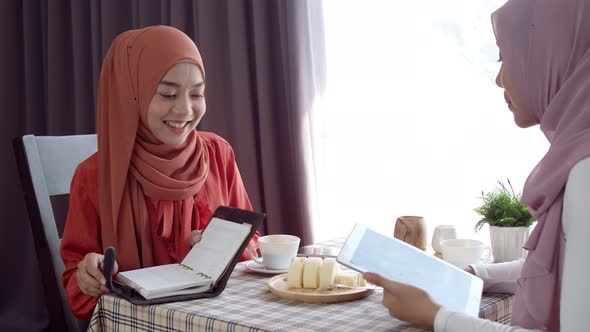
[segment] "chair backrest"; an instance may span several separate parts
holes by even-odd
[[[30,221],[39,265],[44,287],[45,297],[50,323],[50,331],[79,331],[87,322],[77,320],[69,309],[65,292],[60,282],[64,267],[60,254],[61,232],[57,226],[65,224],[65,220],[60,220],[63,216],[56,218],[52,204],[52,198],[61,197],[70,193],[70,183],[77,165],[97,151],[97,140],[96,135],[50,136],[42,136],[27,135],[13,139],[13,144]]]

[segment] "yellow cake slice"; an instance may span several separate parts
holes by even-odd
[[[367,287],[367,281],[363,278],[362,274],[359,274],[358,281],[358,286],[363,287]]]
[[[322,258],[318,257],[308,257],[305,261],[304,265],[303,274],[303,288],[314,288],[312,289],[318,288],[319,282],[319,273],[322,263]]]
[[[338,271],[338,264],[335,258],[331,257],[327,257],[329,258],[324,258],[320,269],[319,276],[319,289],[325,289],[334,284],[335,282],[335,277]]]
[[[336,274],[335,279],[335,283],[340,284],[346,285],[352,287],[357,287],[359,284],[358,280],[359,278],[359,273],[352,271],[341,271]]]
[[[306,258],[304,257],[294,257],[291,262],[289,266],[287,278],[289,288],[302,288],[303,275],[304,265]]]

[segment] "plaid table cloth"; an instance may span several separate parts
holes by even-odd
[[[382,290],[377,290],[366,298],[352,302],[325,304],[309,304],[284,300],[272,294],[265,283],[272,276],[255,273],[246,269],[246,261],[237,265],[223,293],[215,298],[145,306],[134,305],[120,298],[110,295],[102,296],[97,305],[89,326],[89,331],[99,332],[106,331],[296,331],[425,331],[410,324],[392,318],[382,304]],[[480,309],[480,317],[504,323],[510,323],[512,294],[484,294]],[[340,247],[343,239],[332,240],[317,246]]]

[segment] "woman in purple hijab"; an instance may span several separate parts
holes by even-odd
[[[423,291],[417,288],[390,280],[373,273],[365,273],[366,279],[384,287],[384,304],[395,318],[432,328],[436,331],[521,331],[534,330],[557,331],[590,331],[590,285],[589,281],[590,266],[587,254],[590,250],[590,151],[590,0],[511,0],[491,15],[502,64],[496,82],[504,91],[504,97],[517,125],[524,128],[538,125],[550,143],[550,148],[528,177],[523,190],[522,201],[539,221],[525,246],[528,251],[527,260],[500,264],[472,266],[472,272],[484,279],[484,290],[501,281],[505,289],[516,289],[511,322],[512,327],[449,311],[436,303]]]

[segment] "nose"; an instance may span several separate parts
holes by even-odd
[[[498,72],[495,82],[498,87],[503,88],[502,79],[504,67],[504,65],[502,64]]]
[[[184,97],[181,97],[177,98],[175,103],[174,106],[174,113],[175,113],[182,116],[186,116],[191,114],[192,112],[192,103],[189,95]]]

